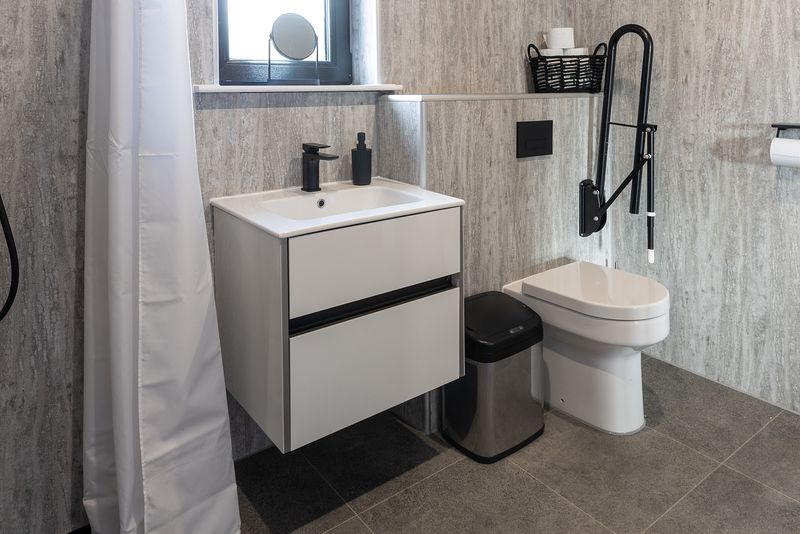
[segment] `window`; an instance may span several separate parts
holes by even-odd
[[[320,84],[352,84],[352,59],[350,48],[349,0],[219,0],[219,55],[220,85],[231,85],[288,83],[292,80],[307,80],[317,78],[316,53],[301,61],[288,60],[278,53],[274,46],[270,49],[269,36],[275,19],[285,13],[297,13],[310,22],[318,36],[319,68]],[[268,61],[271,56],[271,69]]]

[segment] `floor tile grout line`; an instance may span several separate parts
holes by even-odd
[[[654,427],[647,425],[645,427],[675,442],[712,461],[719,464],[724,464],[729,460],[742,448],[750,441],[754,438],[781,415],[786,411],[782,409],[778,409],[781,410],[775,415],[745,441],[732,453],[723,460],[719,460],[703,452],[664,432]]]
[[[724,464],[727,462],[734,456],[752,440],[777,419],[784,411],[782,409],[749,438],[743,443],[732,453],[720,463]]]
[[[371,534],[375,534],[373,530],[369,526],[357,513],[355,516],[352,516],[339,523],[328,529],[322,532],[322,534],[326,534],[331,532],[345,524],[355,519],[362,523],[367,529]]]
[[[333,531],[348,522],[354,519],[358,519],[358,518],[357,514],[356,516],[352,516],[337,524],[328,529],[324,530],[321,534],[326,534]]]
[[[696,449],[680,440],[653,427],[646,426],[646,428],[694,452],[711,461],[718,465],[722,465],[723,461],[717,459],[703,452]]]
[[[701,480],[681,497],[667,510],[645,529],[644,533],[666,514],[710,476],[722,466],[724,465],[724,461],[720,461],[705,454],[682,442],[673,437],[655,429],[655,428],[645,425],[645,427],[695,453],[707,459],[715,464],[714,468]],[[765,428],[783,412],[781,411],[777,414],[752,436],[741,445],[742,447]],[[611,529],[575,504],[562,496],[565,499],[605,528],[611,531]],[[561,495],[543,482],[512,461],[516,465],[525,471],[531,476],[559,495]]]
[[[589,513],[541,480],[535,476],[526,469],[517,463],[510,457],[508,459],[511,464],[515,466],[527,475],[544,486],[550,491],[563,500],[597,523],[602,527],[612,533],[616,534],[615,531],[607,526]]]
[[[356,517],[368,530],[371,534],[375,534],[375,533],[372,529],[360,515],[357,515]]]
[[[308,458],[303,451],[299,451],[308,464],[318,475],[340,499],[348,508],[353,514],[348,520],[358,515],[358,514],[344,497],[340,493],[333,485],[322,473]],[[337,526],[332,528],[337,527],[341,525],[335,525]]]
[[[774,491],[778,493],[788,499],[800,505],[800,500],[791,496],[786,494],[780,490],[771,486],[768,484],[755,478],[754,477],[743,472],[738,469],[733,467],[729,465],[723,464],[723,466],[730,470],[751,480],[766,488]]]
[[[427,476],[392,494],[356,514],[360,516],[391,499],[400,494],[408,490],[453,466],[459,463],[466,458],[462,456],[453,462],[443,467]]]
[[[718,463],[718,465],[692,487],[682,496],[643,530],[643,534],[649,530],[679,504],[689,495],[695,490],[712,475],[722,467],[723,467],[723,463]]]
[[[728,467],[725,463],[744,447],[748,443],[774,421],[783,411],[781,408],[780,411],[774,416],[749,438],[744,442],[732,453],[721,462],[713,460],[719,464],[709,473],[671,506],[642,532],[646,532],[665,516],[689,495],[695,490],[713,474],[723,467]],[[660,434],[674,440],[672,437],[657,431]],[[690,449],[695,450],[690,447],[686,446]]]

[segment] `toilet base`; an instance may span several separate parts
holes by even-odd
[[[645,426],[641,368],[641,352],[629,347],[613,346],[591,342],[549,325],[545,325],[542,357],[543,375],[543,396],[546,404],[555,410],[566,414],[604,432],[621,435],[634,434]]]

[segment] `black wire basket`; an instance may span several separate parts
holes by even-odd
[[[580,92],[597,93],[601,91],[606,58],[607,47],[606,43],[600,43],[591,55],[567,56],[542,56],[538,48],[530,43],[527,50],[532,75],[534,92],[539,93],[563,93]]]

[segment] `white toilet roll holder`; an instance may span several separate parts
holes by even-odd
[[[796,138],[781,137],[781,132],[788,130],[800,131],[800,124],[784,123],[776,123],[771,126],[777,129],[776,136],[771,142],[769,153],[771,163],[777,167],[800,168],[800,139]]]

